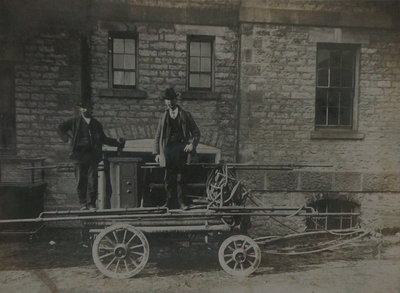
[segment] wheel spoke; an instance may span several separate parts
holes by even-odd
[[[134,246],[129,247],[129,249],[132,249],[130,250],[138,248],[145,246],[143,244],[139,244]]]
[[[248,259],[245,260],[251,265],[249,266],[253,267],[255,263],[255,260],[252,262]]]
[[[135,237],[137,237],[137,234],[134,234],[128,241],[126,244],[126,245],[130,245],[129,244]]]
[[[232,257],[234,255],[232,254],[224,254],[224,257]]]
[[[130,255],[129,258],[135,267],[138,267],[139,265]]]
[[[110,252],[110,253],[105,254],[99,257],[100,260],[110,256],[114,255],[114,252]]]
[[[229,244],[227,247],[228,248],[232,251],[236,250],[234,249],[236,248],[232,248]]]
[[[144,253],[132,251],[129,252],[137,255],[144,256]]]
[[[111,263],[110,261],[106,267],[107,270],[116,259],[115,255],[114,257],[111,261]]]
[[[100,249],[98,250],[113,250],[115,249],[111,247],[107,247],[103,246],[98,248]]]
[[[103,238],[111,244],[111,245],[115,246],[117,244],[115,242],[111,240],[108,236],[106,236]]]
[[[235,271],[237,267],[238,263],[236,262],[235,262],[233,270]]]
[[[125,266],[127,272],[129,272],[129,268],[126,260],[124,258],[124,262]]]
[[[243,272],[244,269],[242,262],[241,264],[240,262],[240,267]]]
[[[226,260],[226,264],[228,264],[232,262],[233,261],[235,260],[232,258],[230,258],[227,262]]]
[[[122,243],[124,243],[126,239],[127,231],[125,228],[124,233]]]
[[[116,243],[120,243],[119,242],[115,229],[113,232],[114,237],[116,241]]]
[[[237,243],[236,241],[233,241],[234,247],[236,250],[238,248]]]
[[[120,260],[119,258],[115,267],[114,272],[117,273],[120,262]]]

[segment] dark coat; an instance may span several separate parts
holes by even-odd
[[[78,139],[79,128],[82,123],[87,123],[81,117],[70,119],[62,123],[58,127],[58,132],[61,138],[64,142],[68,142],[69,139],[71,146],[70,159],[79,159],[79,154],[76,147],[78,143],[79,137]],[[110,138],[105,135],[102,124],[97,120],[92,117],[89,125],[92,141],[95,154],[94,154],[97,161],[102,161],[102,144],[119,147],[120,143],[116,139]]]
[[[168,108],[163,114],[159,120],[158,126],[154,142],[153,150],[153,154],[160,154],[160,166],[165,167],[165,146],[167,145],[169,136],[171,129],[167,122],[167,118],[169,114]],[[192,142],[193,148],[193,153],[195,151],[200,139],[200,131],[190,113],[184,110],[178,106],[179,108],[178,116],[177,118],[181,124],[184,138],[184,142],[188,144]]]

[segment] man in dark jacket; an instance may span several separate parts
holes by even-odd
[[[164,206],[169,206],[175,189],[179,204],[181,209],[187,209],[183,192],[183,176],[186,163],[190,153],[194,153],[199,142],[200,136],[200,132],[190,113],[182,109],[177,103],[177,99],[178,95],[173,88],[167,88],[163,96],[167,108],[160,118],[154,144],[153,154],[156,155],[155,160],[163,167],[165,167],[165,173],[164,180],[166,195],[166,202]]]
[[[71,149],[70,158],[76,162],[76,169],[77,189],[81,210],[95,210],[98,191],[98,165],[102,158],[102,145],[116,146],[121,149],[124,147],[125,141],[122,137],[119,141],[108,137],[104,133],[102,124],[92,116],[92,107],[88,104],[77,104],[81,116],[70,119],[60,124],[58,128],[59,135],[64,142],[70,141]]]

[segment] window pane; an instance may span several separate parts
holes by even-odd
[[[336,87],[340,86],[340,69],[331,69],[330,74],[330,86],[332,87]]]
[[[348,50],[344,50],[342,53],[342,68],[351,69],[351,70],[353,69],[354,61],[354,56],[355,58],[353,51]]]
[[[125,72],[125,78],[124,85],[133,86],[135,85],[135,73],[133,72]]]
[[[328,68],[329,64],[329,50],[323,49],[319,50],[318,49],[317,65],[318,69],[324,68]]]
[[[124,41],[125,40],[121,39],[114,38],[113,41],[113,52],[116,53],[124,53]]]
[[[350,108],[348,107],[342,107],[340,110],[340,125],[347,126],[347,125],[351,125],[351,115]]]
[[[198,57],[191,57],[190,60],[190,71],[200,71],[200,58]]]
[[[190,74],[190,87],[200,87],[200,75],[198,74]]]
[[[200,87],[205,88],[210,88],[210,76],[205,74],[201,74],[200,77]]]
[[[319,107],[326,107],[327,105],[327,89],[317,89],[316,106]]]
[[[319,125],[326,125],[326,107],[317,107],[316,110],[316,124]]]
[[[328,106],[331,107],[339,107],[339,92],[335,91],[329,91],[328,94]]]
[[[125,39],[125,53],[129,53],[134,54],[135,52],[135,40],[133,39]]]
[[[114,71],[114,78],[113,83],[116,85],[123,85],[124,79],[124,72],[122,71]]]
[[[351,107],[352,105],[352,99],[353,97],[352,92],[348,91],[343,91],[341,92],[340,103],[341,107]]]
[[[135,55],[125,55],[124,60],[124,68],[127,69],[135,69]]]
[[[328,125],[338,125],[338,108],[333,107],[329,107],[328,110]]]
[[[190,56],[201,56],[200,53],[200,42],[191,42],[190,45]]]
[[[204,72],[211,72],[211,59],[209,58],[201,58],[201,71]]]
[[[340,68],[341,66],[341,52],[339,50],[335,50],[331,52],[330,61],[330,67],[333,68]]]
[[[318,70],[317,81],[317,85],[320,86],[328,86],[328,69],[320,69]]]
[[[212,56],[211,55],[211,44],[208,42],[202,42],[201,45],[201,56],[208,57]]]
[[[124,56],[120,54],[115,54],[113,57],[113,68],[116,69],[123,69],[124,67]]]
[[[344,87],[353,87],[353,74],[352,70],[342,70],[341,81],[341,86]]]

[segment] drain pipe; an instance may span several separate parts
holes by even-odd
[[[237,38],[238,36],[237,45],[237,65],[236,88],[236,94],[235,92],[236,100],[236,117],[237,117],[235,125],[235,144],[234,161],[239,164],[239,152],[240,154],[239,145],[240,147],[239,141],[240,137],[241,109],[241,95],[240,91],[241,73],[241,25],[239,17],[240,13],[240,9],[238,9],[237,20]],[[241,1],[240,2],[239,7],[241,7]]]

